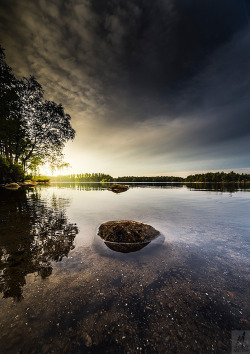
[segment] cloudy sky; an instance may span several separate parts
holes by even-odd
[[[114,176],[131,175],[186,175],[197,171],[220,170],[250,172],[250,2],[245,0],[47,0],[0,0],[0,44],[5,48],[6,60],[18,77],[34,75],[45,90],[46,98],[62,104],[72,118],[72,124],[76,131],[76,139],[65,146],[65,157],[72,167],[64,173],[105,172]]]

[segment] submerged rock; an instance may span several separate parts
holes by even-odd
[[[136,243],[120,243],[104,241],[105,245],[110,249],[117,252],[125,253],[136,252],[142,249],[147,246],[150,242]]]
[[[82,339],[86,347],[91,347],[92,345],[92,339],[89,335],[88,333],[84,332],[82,335]]]
[[[115,193],[119,193],[127,191],[129,188],[128,186],[120,184],[115,184],[111,185],[109,188],[108,186],[108,190],[109,190]]]
[[[151,226],[143,223],[131,220],[121,220],[117,221],[109,221],[104,223],[100,225],[98,233],[99,236],[106,241],[110,242],[121,243],[130,243],[128,244],[134,243],[138,244],[139,243],[146,243],[151,241],[156,238],[159,234],[159,232]]]

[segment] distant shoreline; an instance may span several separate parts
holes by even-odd
[[[159,184],[164,183],[176,183],[180,184],[185,183],[241,183],[241,184],[250,182],[250,174],[240,174],[233,171],[227,173],[223,172],[211,172],[199,174],[195,174],[187,176],[186,178],[174,176],[124,176],[112,177],[111,175],[102,173],[87,173],[66,175],[52,176],[45,176],[52,182],[68,182],[72,183],[77,182],[84,183],[88,182],[93,183],[155,183]]]
[[[119,183],[134,184],[195,184],[193,183],[198,184],[250,184],[250,181],[244,181],[246,182],[240,181],[218,182],[214,182],[204,181],[205,182],[200,181],[188,182],[189,181],[177,182],[154,182],[138,181],[132,182],[134,181],[122,181],[116,182],[118,181],[112,182],[95,182],[87,181],[89,182],[67,181],[53,181],[49,183],[52,184],[64,183],[71,184],[73,183],[78,184],[112,184],[116,183],[121,184]]]

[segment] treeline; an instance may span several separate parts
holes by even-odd
[[[165,182],[184,182],[185,180],[185,179],[181,177],[167,176],[162,176],[148,177],[144,176],[142,177],[130,176],[126,176],[124,177],[119,177],[115,179],[115,181],[120,182],[146,182],[144,183],[151,182],[158,182],[156,183]]]
[[[71,183],[78,182],[113,182],[114,180],[115,179],[111,176],[107,174],[101,173],[86,173],[84,174],[73,174],[64,176],[60,175],[55,177],[50,177],[50,181],[53,182],[73,182]]]
[[[190,175],[185,179],[185,182],[208,182],[227,183],[233,182],[236,183],[241,183],[250,182],[250,174],[241,174],[235,173],[233,170],[229,173],[222,172],[218,172],[212,173],[212,172],[200,174]]]
[[[114,178],[108,174],[100,173],[73,174],[64,176],[49,177],[52,182],[108,182],[135,182],[145,182],[143,183],[152,182],[158,183],[177,182],[181,183],[190,182],[199,182],[222,183],[228,183],[232,182],[237,183],[245,183],[250,182],[250,174],[240,174],[233,172],[228,173],[222,172],[218,172],[212,173],[212,172],[200,174],[190,175],[186,178],[171,176],[159,176],[149,177],[127,176]]]
[[[184,182],[184,179],[180,177],[167,176],[145,177],[139,177],[131,176],[121,177],[115,178],[107,174],[101,173],[87,173],[83,174],[74,174],[63,176],[62,175],[54,177],[50,177],[50,181],[53,182],[146,182]]]
[[[71,119],[70,115],[66,114],[62,105],[44,99],[44,90],[37,80],[32,76],[19,79],[13,73],[12,69],[6,62],[3,48],[0,45],[0,152],[0,183],[4,182],[20,180],[24,178],[24,174],[28,170],[33,173],[38,170],[38,166],[46,163],[50,164],[51,168],[65,166],[63,158],[62,150],[66,142],[70,139],[74,139],[75,132],[71,125]]]

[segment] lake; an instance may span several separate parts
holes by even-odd
[[[107,184],[89,183],[57,183],[23,191],[0,192],[0,308],[0,353],[193,353],[230,352],[232,345],[231,336],[250,329],[250,187],[229,186],[202,184],[131,184],[127,192],[116,194],[107,190]],[[97,234],[99,225],[105,221],[130,219],[149,224],[160,231],[160,236],[138,251],[124,253],[110,249]]]

